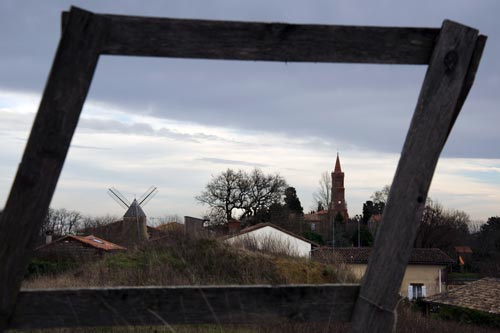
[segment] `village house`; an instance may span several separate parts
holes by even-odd
[[[442,292],[446,290],[446,272],[453,261],[449,256],[439,249],[435,248],[415,248],[412,252],[410,259],[406,268],[405,274],[400,287],[400,295],[411,299],[431,296]],[[347,248],[329,248],[323,247],[316,250],[312,253],[313,258],[320,260],[327,260],[331,257],[343,261],[358,279],[362,279],[365,273],[372,250],[372,248],[357,248],[353,247]]]
[[[305,238],[270,223],[261,223],[248,227],[237,232],[237,228],[239,228],[239,221],[232,221],[232,225],[229,225],[230,234],[224,237],[224,241],[229,244],[238,245],[249,248],[301,257],[305,257],[309,258],[313,249],[319,247],[319,245]]]
[[[97,258],[101,258],[105,255],[127,250],[126,248],[92,235],[86,236],[78,236],[68,235],[50,242],[35,249],[35,257],[42,259],[67,259],[90,260]]]

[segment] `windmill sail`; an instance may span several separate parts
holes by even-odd
[[[108,195],[112,198],[121,206],[126,209],[128,209],[129,208],[131,204],[129,200],[124,197],[116,188],[112,187],[108,189]]]
[[[139,206],[144,207],[158,192],[158,190],[156,186],[152,186],[139,198],[138,203]]]

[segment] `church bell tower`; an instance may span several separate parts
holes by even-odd
[[[344,222],[346,222],[349,218],[346,204],[345,199],[344,176],[344,172],[342,172],[340,162],[339,155],[337,152],[337,157],[334,170],[331,174],[332,179],[331,198],[332,198],[329,209],[331,218],[335,219],[340,213]]]

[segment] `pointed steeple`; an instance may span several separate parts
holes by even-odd
[[[337,155],[334,171],[335,173],[340,172],[342,172],[341,169],[339,157],[339,153],[337,151]]]

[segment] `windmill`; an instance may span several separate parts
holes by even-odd
[[[109,196],[123,208],[128,210],[134,203],[140,208],[144,207],[158,192],[158,188],[156,186],[152,186],[147,190],[146,190],[142,196],[138,200],[134,198],[132,203],[119,191],[113,187],[109,188],[107,192]]]
[[[148,239],[147,226],[147,218],[142,208],[159,192],[156,186],[151,186],[137,201],[136,197],[131,203],[120,191],[113,187],[109,188],[107,192],[109,196],[123,208],[127,210],[126,211],[123,217],[123,221],[121,222],[119,231],[126,240],[128,244],[138,244]]]

